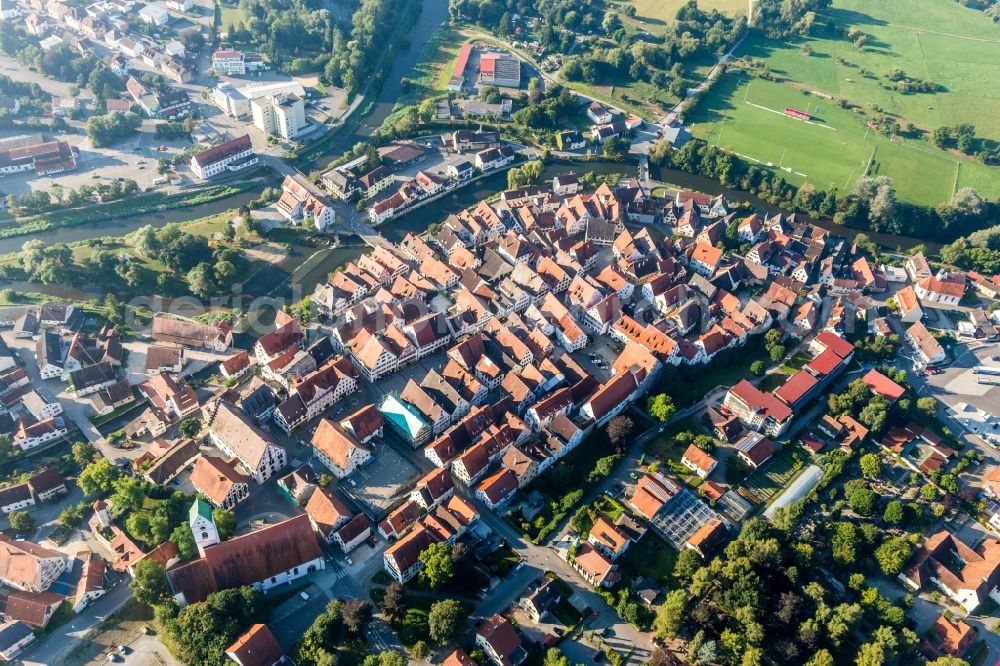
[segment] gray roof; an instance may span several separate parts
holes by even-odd
[[[28,625],[18,620],[0,623],[0,650],[6,650],[21,641],[29,635],[34,633]]]

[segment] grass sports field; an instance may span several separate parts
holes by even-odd
[[[958,169],[956,158],[918,141],[892,142],[867,130],[859,117],[826,99],[806,94],[787,85],[761,80],[730,76],[718,84],[699,105],[689,121],[691,132],[715,145],[738,154],[751,162],[776,169],[790,182],[798,184],[809,182],[821,190],[835,184],[840,190],[849,189],[861,175],[887,175],[893,178],[899,198],[925,204],[934,204],[950,198]],[[789,106],[806,111],[814,117],[808,122],[785,115],[784,109]]]
[[[942,124],[973,123],[981,136],[1000,140],[1000,117],[995,112],[1000,97],[1000,31],[982,14],[947,0],[836,0],[827,17],[833,17],[839,31],[854,25],[866,33],[869,42],[861,49],[832,34],[788,44],[754,36],[743,43],[736,55],[766,60],[773,72],[792,80],[787,83],[774,83],[734,73],[726,77],[701,102],[688,120],[693,134],[759,163],[778,169],[792,183],[809,182],[822,189],[831,184],[848,189],[860,175],[888,175],[894,179],[899,198],[916,203],[933,204],[948,200],[956,187],[972,187],[988,198],[1000,195],[1000,170],[934,148],[928,141],[889,139],[868,132],[860,115],[841,108],[829,98],[844,98],[865,109],[876,106],[929,132]],[[887,71],[899,67],[909,75],[942,84],[944,93],[904,95],[885,88]],[[814,125],[784,115],[786,105],[805,110],[817,117]],[[802,53],[807,43],[813,55]]]

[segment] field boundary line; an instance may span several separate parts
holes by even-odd
[[[803,120],[789,116],[783,112],[751,102],[744,99],[744,103],[757,108],[794,120],[798,120],[807,124],[819,127],[833,131],[838,131],[837,129],[828,125],[808,120]]]
[[[730,153],[765,166],[766,167],[775,169],[806,178],[808,178],[807,174],[794,170],[789,167],[782,167],[775,165],[771,162],[764,162],[764,161],[754,157],[740,153],[734,150],[727,150],[724,148],[719,148],[724,152]]]
[[[885,26],[908,30],[918,33],[925,33],[952,38],[978,42],[1000,44],[1000,40],[994,40],[937,31],[891,23],[886,23]]]

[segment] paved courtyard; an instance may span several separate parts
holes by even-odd
[[[338,481],[339,489],[357,502],[370,517],[381,518],[402,494],[407,494],[421,471],[383,441],[375,446],[373,453],[373,460],[346,479]]]

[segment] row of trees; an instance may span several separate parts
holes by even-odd
[[[328,82],[346,89],[353,94],[359,92],[375,74],[382,57],[393,45],[390,39],[401,22],[410,21],[419,9],[419,3],[408,3],[391,0],[362,0],[352,19],[352,27],[349,35],[342,30],[335,30],[332,39],[332,52],[323,71],[323,78]],[[242,0],[242,2],[259,2],[262,0]],[[298,34],[294,39],[301,39]]]
[[[988,275],[1000,273],[1000,223],[962,237],[943,247],[940,252],[941,261],[965,269],[972,269]]]
[[[62,208],[68,208],[98,202],[110,202],[133,196],[139,193],[139,185],[133,179],[115,180],[92,185],[85,184],[76,189],[66,189],[58,185],[49,190],[37,190],[20,194],[8,194],[6,198],[7,209],[16,216],[34,215]]]
[[[851,192],[842,193],[833,184],[823,192],[808,182],[797,188],[778,175],[700,140],[691,140],[679,149],[674,149],[665,142],[655,143],[648,158],[652,164],[706,176],[718,180],[724,184],[749,192],[771,203],[816,217],[831,217],[839,223],[856,228],[947,242],[1000,222],[1000,205],[986,201],[970,187],[957,190],[951,201],[932,208],[898,201],[891,178],[884,176],[859,178]],[[980,252],[975,254],[988,261],[995,255]]]

